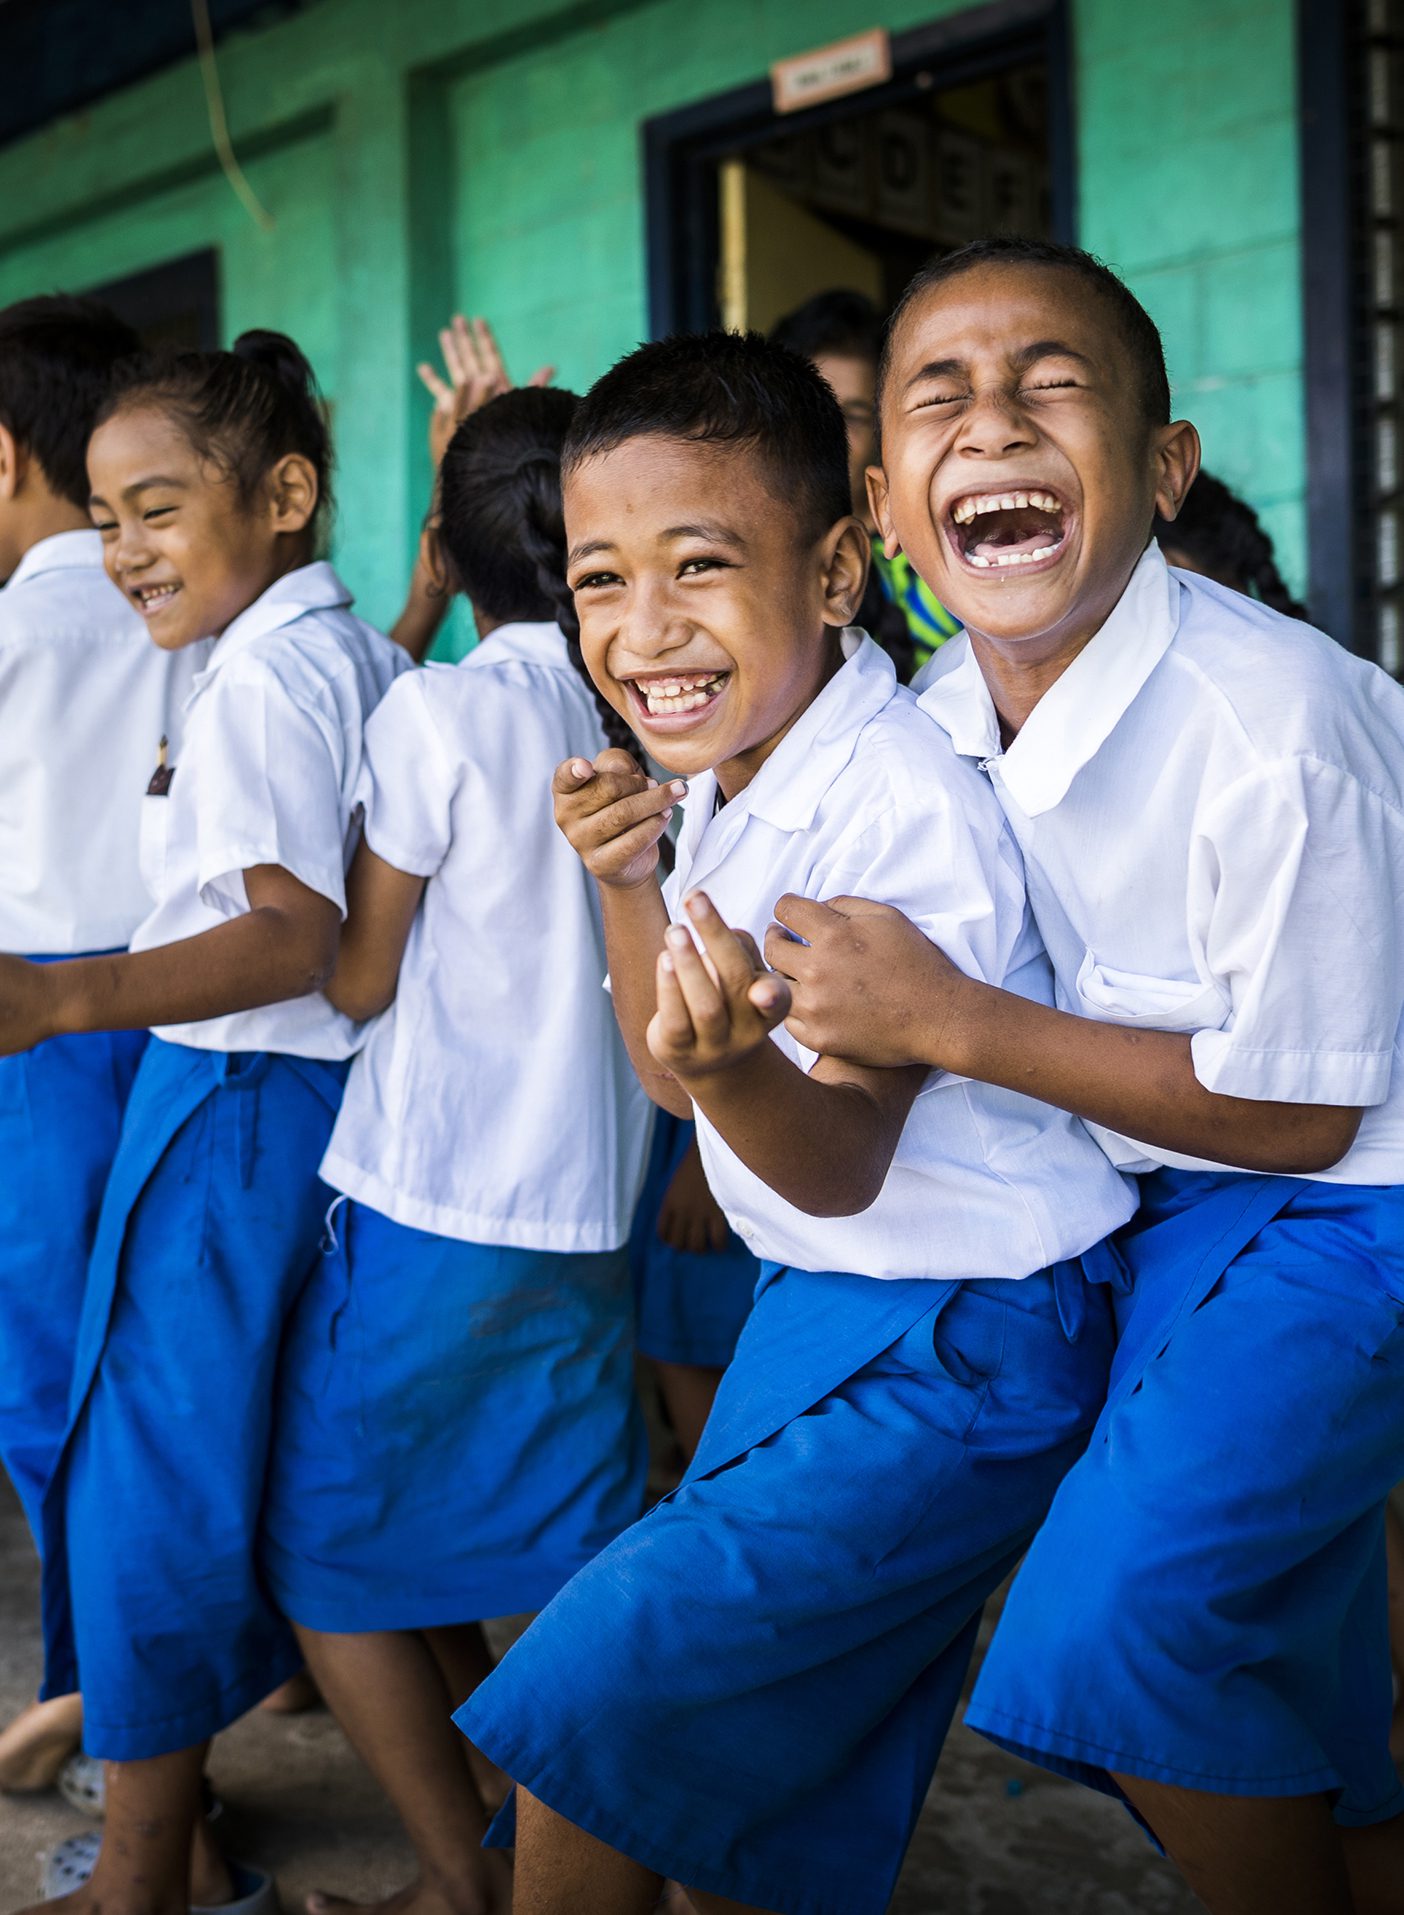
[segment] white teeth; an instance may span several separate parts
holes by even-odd
[[[689,711],[707,704],[720,687],[726,673],[716,673],[704,676],[700,674],[682,675],[672,680],[656,680],[637,685],[650,715],[659,715]]]
[[[965,525],[982,514],[1002,510],[1020,509],[1031,506],[1037,509],[1061,515],[1062,507],[1054,495],[1041,491],[1018,491],[999,495],[987,495],[966,497],[957,502],[951,514],[956,524]]]
[[[974,554],[966,554],[967,561],[974,566],[984,569],[1001,569],[1030,564],[1051,556],[1058,550],[1058,545],[1050,545],[1024,553],[1013,553],[992,557],[985,557]]]

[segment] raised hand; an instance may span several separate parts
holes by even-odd
[[[514,387],[489,323],[483,318],[468,319],[459,313],[438,333],[446,378],[429,362],[421,362],[416,370],[434,402],[429,425],[430,456],[436,471],[454,431],[461,422],[493,398]],[[556,368],[542,365],[526,381],[531,387],[549,384]]]
[[[656,1063],[684,1083],[735,1067],[758,1052],[788,1009],[789,994],[784,985],[766,972],[752,938],[728,927],[704,893],[690,895],[684,905],[702,943],[701,952],[684,925],[670,926],[657,965],[657,1009],[647,1029],[648,1048]]]
[[[659,844],[677,799],[685,794],[686,786],[680,779],[661,786],[644,773],[630,754],[615,747],[602,753],[592,763],[578,757],[559,765],[552,782],[556,822],[599,884],[628,889],[650,882],[656,876]]]

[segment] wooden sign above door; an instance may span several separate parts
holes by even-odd
[[[892,76],[890,37],[886,29],[876,28],[803,54],[789,57],[774,64],[771,69],[773,105],[777,115],[794,112],[888,81]]]

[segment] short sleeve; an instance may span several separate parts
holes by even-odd
[[[1002,986],[1025,929],[1025,897],[1017,856],[1006,844],[1007,831],[986,791],[972,794],[978,802],[967,811],[950,792],[915,809],[896,804],[873,820],[822,875],[817,901],[848,894],[892,906],[903,913],[968,976]]]
[[[355,796],[364,809],[364,839],[376,855],[405,874],[428,879],[440,869],[449,850],[452,836],[452,808],[459,780],[428,706],[429,673],[403,676],[393,685],[370,718],[366,727],[363,765]]]
[[[299,702],[288,687],[267,671],[237,673],[225,670],[207,695],[218,704],[211,716],[210,733],[219,739],[219,750],[200,766],[196,801],[197,879],[201,901],[232,916],[249,908],[243,874],[254,866],[277,865],[345,912],[345,852],[347,808],[343,795],[345,744],[336,715]]]
[[[1390,803],[1335,765],[1304,758],[1279,763],[1240,781],[1216,803],[1192,849],[1189,903],[1191,934],[1202,946],[1204,964],[1231,1008],[1220,1028],[1197,1032],[1191,1040],[1195,1074],[1208,1091],[1250,1099],[1366,1108],[1386,1100],[1404,996],[1404,818]]]

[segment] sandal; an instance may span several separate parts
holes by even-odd
[[[105,1812],[105,1769],[102,1762],[80,1751],[67,1759],[59,1773],[57,1781],[58,1790],[71,1807],[90,1818],[101,1820]]]
[[[41,1897],[44,1901],[56,1900],[84,1886],[93,1873],[101,1846],[102,1834],[94,1829],[63,1841],[42,1858]],[[232,1861],[228,1865],[235,1896],[228,1902],[209,1909],[192,1905],[190,1915],[280,1915],[280,1903],[272,1875]]]

